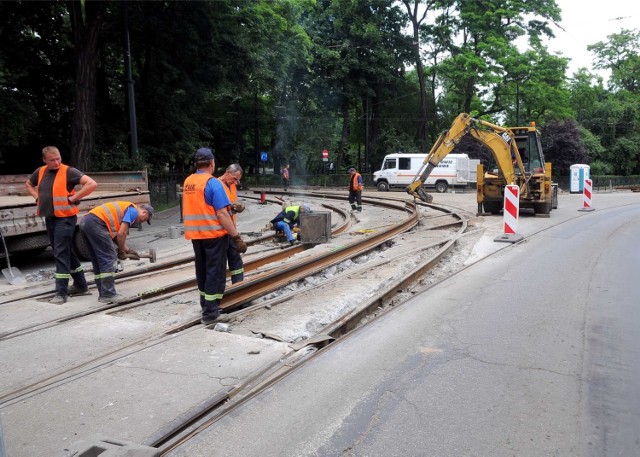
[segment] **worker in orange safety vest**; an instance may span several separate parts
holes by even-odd
[[[237,185],[239,184],[243,174],[243,169],[239,164],[235,163],[230,165],[226,168],[225,172],[219,179],[224,184],[224,188],[231,203],[230,207],[230,213],[234,224],[237,229],[237,213],[241,213],[245,209],[244,204],[238,201],[237,190]],[[229,238],[229,246],[227,250],[227,260],[232,284],[243,281],[244,277],[244,269],[242,257],[239,253],[234,238]]]
[[[55,295],[49,302],[55,304],[64,304],[70,295],[85,295],[89,293],[83,268],[72,246],[79,210],[80,200],[93,192],[97,187],[97,182],[76,168],[62,164],[61,154],[57,147],[47,146],[42,151],[42,159],[45,165],[38,168],[26,181],[26,189],[35,198],[37,206],[36,215],[44,217],[48,236],[52,248],[56,266],[55,275]],[[69,288],[69,281],[73,277],[73,284]],[[74,190],[78,185],[82,186],[78,191]]]
[[[235,242],[238,252],[243,253],[247,251],[247,245],[242,239],[232,220],[229,210],[231,203],[220,180],[214,177],[215,161],[213,153],[210,148],[201,148],[196,151],[195,160],[197,171],[185,179],[183,187],[183,214],[185,233],[185,238],[192,241],[195,257],[195,270],[202,312],[201,322],[206,325],[214,323],[220,314],[220,305],[226,285],[226,256],[230,237]]]
[[[81,232],[86,242],[92,263],[95,283],[99,294],[98,301],[102,303],[120,303],[127,298],[117,293],[115,287],[115,275],[117,259],[139,259],[137,252],[127,246],[126,239],[130,227],[137,223],[146,222],[150,224],[155,211],[151,205],[147,204],[137,205],[128,201],[116,201],[103,204],[92,209],[83,219],[80,224]]]
[[[349,188],[349,202],[353,211],[362,212],[362,198],[361,196],[363,188],[364,188],[362,176],[358,173],[354,167],[350,167],[348,171],[350,175]]]

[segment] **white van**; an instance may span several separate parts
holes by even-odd
[[[432,172],[423,185],[427,187],[435,187],[436,191],[442,193],[455,186],[467,186],[476,182],[476,170],[479,160],[469,159],[467,154],[452,154],[447,155]],[[373,172],[373,180],[378,190],[387,191],[394,187],[405,187],[411,183],[422,166],[427,154],[389,154],[384,158],[381,170]]]

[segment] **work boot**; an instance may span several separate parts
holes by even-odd
[[[68,292],[69,296],[74,296],[91,295],[91,293],[88,288],[89,287],[81,288],[78,287],[74,284],[68,288]]]
[[[205,317],[203,316],[201,319],[201,323],[205,325],[210,325],[216,322],[216,321],[220,315],[220,314],[219,310],[213,314]]]
[[[99,303],[112,304],[118,304],[126,300],[125,296],[118,294],[114,294],[116,295],[108,296],[102,296],[98,298]]]
[[[67,302],[67,297],[62,295],[56,295],[48,301],[50,302],[48,303],[59,305],[63,304]]]

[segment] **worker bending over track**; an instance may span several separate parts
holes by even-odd
[[[149,225],[155,211],[151,205],[145,204],[137,205],[127,201],[116,201],[103,204],[91,210],[82,220],[80,224],[80,230],[87,244],[93,268],[94,278],[99,294],[98,301],[102,303],[120,303],[124,297],[116,293],[115,284],[115,271],[118,258],[139,260],[138,254],[126,245],[126,238],[130,227],[136,222],[140,223],[146,221]]]

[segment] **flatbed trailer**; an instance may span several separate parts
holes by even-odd
[[[5,240],[9,254],[34,254],[45,250],[49,245],[44,218],[36,216],[36,204],[33,198],[26,190],[25,183],[30,175],[24,174],[15,175],[0,175],[0,229]],[[81,200],[79,209],[78,224],[91,209],[108,201],[121,200],[131,201],[136,204],[150,203],[150,197],[147,170],[139,171],[101,172],[86,173],[99,184],[96,191]],[[74,236],[74,245],[79,256],[84,259],[88,259],[88,251],[77,226]],[[0,252],[4,256],[4,248],[0,242]]]

